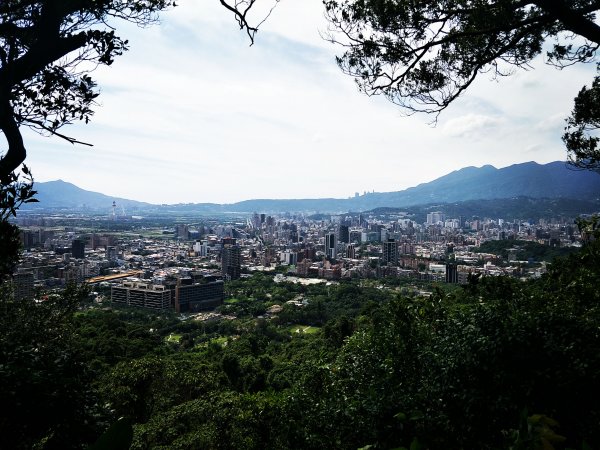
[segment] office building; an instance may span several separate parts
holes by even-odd
[[[459,277],[456,263],[447,263],[446,266],[446,270],[445,279],[446,283],[450,283],[455,284],[459,282]]]
[[[356,248],[354,243],[353,243],[346,245],[346,258],[353,259],[357,258],[356,257]]]
[[[336,238],[334,233],[327,233],[325,236],[325,254],[327,258],[331,259],[335,259],[337,255],[336,248]]]
[[[34,295],[34,277],[33,273],[29,272],[20,272],[13,275],[13,279],[12,281],[14,300],[21,300],[25,299],[29,300],[33,299]]]
[[[189,238],[189,229],[188,225],[184,224],[178,224],[175,229],[175,237],[184,240],[188,240]]]
[[[222,280],[205,283],[196,283],[189,285],[180,285],[175,288],[175,308],[177,312],[195,312],[213,309],[223,304],[224,296],[224,284]]]
[[[126,304],[124,305],[156,309],[167,309],[171,307],[171,292],[166,286],[143,283],[126,282],[121,286],[113,286],[111,289],[111,301],[115,303]]]
[[[383,252],[382,261],[384,265],[397,265],[398,261],[398,245],[395,239],[388,239],[387,241],[383,242],[382,247]]]
[[[445,214],[439,211],[435,211],[437,212],[432,212],[427,214],[427,225],[437,225],[439,224],[444,225],[445,219]]]
[[[344,243],[348,243],[350,242],[350,238],[349,227],[346,225],[344,225],[343,224],[339,226],[338,231],[338,238],[339,242]]]
[[[79,239],[76,239],[72,241],[72,246],[71,251],[72,257],[73,257],[77,259],[84,259],[85,255],[85,245],[84,241]]]
[[[235,243],[235,239],[227,239],[227,242],[223,246],[221,254],[222,274],[225,279],[230,280],[239,279],[241,270],[241,248]]]

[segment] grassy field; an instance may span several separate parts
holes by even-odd
[[[165,338],[167,342],[177,343],[181,340],[182,336],[183,335],[177,334],[170,334],[169,336]]]
[[[199,349],[206,348],[208,347],[209,343],[214,343],[219,345],[223,347],[227,345],[228,337],[219,337],[217,338],[212,339],[208,342],[204,342],[196,345],[195,348]]]
[[[226,345],[228,338],[226,337],[219,337],[211,340],[211,342],[218,344],[222,346]]]
[[[293,334],[314,334],[319,332],[320,331],[320,327],[301,325],[294,325],[290,327],[289,326],[288,331]]]

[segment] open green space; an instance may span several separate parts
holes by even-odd
[[[315,334],[319,332],[320,331],[320,327],[315,326],[297,325],[293,325],[288,328],[289,332],[293,334]]]
[[[205,341],[195,345],[194,349],[199,350],[206,349],[211,343],[219,345],[220,347],[224,347],[226,346],[228,341],[228,337],[226,336],[221,336],[208,340],[210,341]]]
[[[218,337],[211,340],[210,342],[221,345],[222,346],[226,345],[228,338],[224,336],[220,337]]]
[[[179,343],[182,337],[182,335],[180,334],[171,334],[165,338],[166,341],[172,343]]]

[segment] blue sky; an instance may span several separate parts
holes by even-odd
[[[217,0],[182,0],[180,6],[162,16],[161,24],[143,30],[125,23],[117,24],[118,33],[129,40],[131,49],[108,68],[99,68],[93,75],[101,89],[100,104],[90,125],[74,125],[62,131],[95,147],[75,146],[27,132],[28,163],[38,181],[62,179],[89,190],[154,203],[209,202],[227,203],[253,198],[347,197],[363,191],[396,191],[431,180],[462,167],[490,164],[499,167],[532,160],[542,163],[566,159],[560,136],[575,94],[594,77],[593,67],[574,67],[560,71],[536,61],[532,70],[518,72],[497,82],[483,74],[471,89],[442,114],[436,127],[431,127],[427,116],[403,117],[399,109],[382,98],[369,98],[359,93],[352,80],[336,67],[333,56],[341,50],[323,40],[318,33],[326,28],[320,0],[282,0],[258,34],[253,47]]]

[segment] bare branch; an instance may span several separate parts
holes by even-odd
[[[47,132],[55,136],[67,141],[73,145],[78,144],[93,147],[93,144],[80,141],[75,138],[67,136],[54,130],[47,126],[41,121],[36,120],[28,118],[17,116],[17,117],[21,123],[28,123],[32,125],[31,129]]]
[[[250,11],[255,4],[257,0],[234,0],[231,4],[224,0],[219,0],[221,4],[228,10],[233,13],[240,28],[240,30],[245,30],[250,40],[250,45],[251,47],[254,43],[255,36],[258,31],[260,26],[269,18],[280,0],[273,0],[274,3],[265,16],[253,27],[248,21],[247,16]]]

